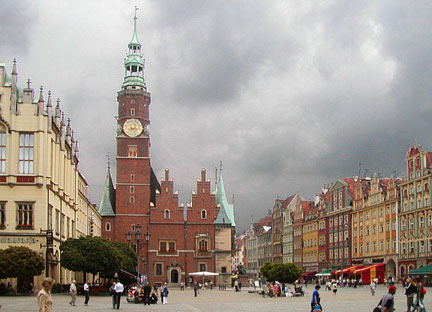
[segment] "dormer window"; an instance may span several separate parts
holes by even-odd
[[[207,212],[204,208],[201,212],[201,219],[207,219]]]
[[[170,210],[166,209],[164,212],[164,218],[166,219],[170,219]]]

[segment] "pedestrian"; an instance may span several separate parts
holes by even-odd
[[[376,284],[374,280],[370,283],[370,288],[372,296],[376,295],[375,294],[375,292]]]
[[[213,281],[210,281],[210,290],[212,290],[213,286]]]
[[[52,312],[53,310],[52,304],[53,304],[51,293],[51,290],[55,282],[53,279],[48,277],[48,278],[43,279],[45,280],[41,283],[43,288],[39,291],[37,298],[38,298],[38,311],[41,312]]]
[[[77,291],[76,285],[76,281],[74,280],[72,280],[72,282],[70,286],[70,292],[71,298],[70,305],[75,306],[77,305],[75,304]]]
[[[241,291],[242,286],[242,282],[241,281],[238,283],[239,291]]]
[[[121,296],[124,290],[124,287],[122,283],[121,283],[119,279],[114,287],[116,300],[117,308],[118,310],[120,306]]]
[[[337,291],[337,284],[338,283],[334,282],[332,287],[333,291],[333,295],[336,295]]]
[[[184,291],[185,285],[185,284],[182,280],[180,283],[180,290],[183,291]]]
[[[411,278],[408,278],[405,286],[405,294],[407,297],[407,312],[411,311],[411,307],[414,307],[414,296],[416,293],[417,289],[413,282]]]
[[[196,282],[195,281],[193,285],[194,289],[194,296],[197,297],[198,287],[198,283]]]
[[[316,285],[312,295],[311,306],[311,312],[316,311],[322,311],[322,308],[320,302],[320,294],[319,296],[320,285]]]
[[[363,287],[363,281],[361,277],[359,280],[359,286],[362,287]]]
[[[116,282],[113,282],[109,289],[110,296],[112,297],[112,301],[113,309],[115,309],[117,299],[116,298],[115,288]]]
[[[89,286],[90,282],[89,281],[85,282],[85,283],[83,287],[83,289],[85,296],[85,300],[84,304],[87,305],[88,305],[89,299]]]
[[[381,304],[382,312],[391,312],[395,311],[394,306],[394,296],[396,292],[397,288],[393,285],[391,285],[388,289],[388,293],[383,296],[381,300]]]
[[[237,279],[234,283],[236,293],[237,292],[239,291],[239,284]]]
[[[425,293],[426,295],[426,290],[423,285],[422,280],[420,277],[417,277],[416,280],[416,298],[414,306],[415,306],[412,310],[411,312],[417,311],[424,312],[426,311],[423,301]]]
[[[144,300],[144,305],[148,304],[149,306],[150,304],[150,300],[151,288],[148,281],[147,283],[146,281],[146,283],[143,290],[144,299],[143,302]]]
[[[162,304],[167,304],[167,298],[169,293],[167,283],[165,282],[163,286],[163,288],[161,288],[161,294],[162,300]]]

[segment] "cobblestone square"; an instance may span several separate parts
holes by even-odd
[[[305,288],[306,293],[305,297],[282,298],[265,298],[255,293],[248,293],[248,289],[243,289],[239,294],[230,289],[226,291],[212,290],[202,290],[195,299],[192,289],[187,289],[183,292],[177,289],[170,289],[167,306],[160,304],[148,306],[140,304],[128,304],[123,296],[120,310],[127,311],[249,311],[279,311],[306,312],[310,311],[310,300],[313,287]],[[327,291],[320,290],[324,311],[341,312],[371,312],[387,289],[383,286],[379,286],[373,298],[369,291],[369,287],[365,287],[356,289],[348,288],[339,289],[336,296]],[[112,310],[111,297],[90,297],[89,306],[84,306],[84,296],[77,297],[77,307],[69,306],[70,296],[61,294],[53,297],[54,303],[54,311],[107,311]],[[0,297],[1,311],[37,311],[37,301],[36,296]],[[406,311],[406,299],[403,288],[399,286],[395,298],[395,305],[396,311]],[[425,298],[425,306],[429,311],[432,307],[432,299],[429,288]]]

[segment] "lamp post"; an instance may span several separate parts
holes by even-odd
[[[149,279],[148,265],[149,261],[149,242],[151,235],[148,231],[144,234],[144,236],[146,243],[146,258],[147,258],[145,263],[146,267],[146,271],[145,272],[147,276],[147,279]]]
[[[141,225],[139,224],[137,224],[135,228],[136,228],[134,235],[134,239],[136,243],[137,261],[137,284],[139,284],[139,263],[140,261],[139,252],[141,237]],[[129,230],[126,234],[126,238],[129,244],[132,240],[132,234]]]

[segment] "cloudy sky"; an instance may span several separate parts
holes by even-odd
[[[253,217],[255,221],[267,213],[277,196],[285,197],[297,191],[309,199],[325,185],[341,177],[357,175],[359,164],[386,177],[394,171],[400,176],[405,175],[404,156],[415,140],[426,149],[432,149],[431,115],[432,65],[432,2],[428,1],[201,1],[156,0],[152,1],[24,1],[2,0],[0,4],[0,59],[10,72],[13,58],[17,58],[20,85],[29,77],[35,89],[42,85],[61,101],[61,107],[71,119],[80,147],[80,168],[90,184],[90,199],[99,202],[106,170],[106,154],[115,155],[115,136],[116,94],[123,80],[123,58],[132,35],[134,6],[138,6],[138,34],[146,60],[146,83],[152,95],[151,120],[152,164],[159,178],[168,167],[183,202],[187,202],[202,168],[207,168],[213,184],[214,168],[223,160],[225,186],[230,197],[235,193],[236,219],[241,233]]]

